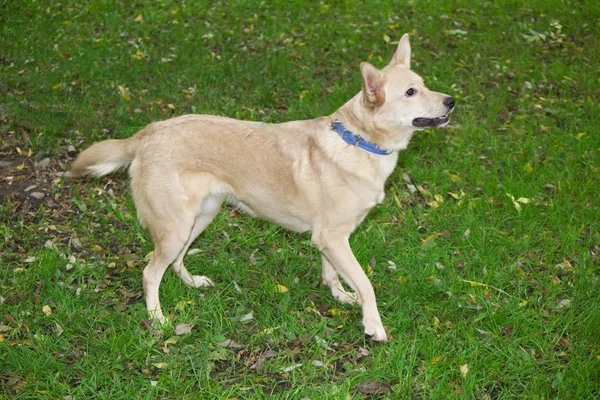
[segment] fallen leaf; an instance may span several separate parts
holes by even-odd
[[[460,367],[460,372],[464,379],[467,375],[469,371],[469,369],[468,364],[465,364]]]
[[[358,384],[353,387],[354,390],[358,391],[363,394],[382,394],[391,392],[392,390],[391,385],[377,381],[366,381]]]
[[[57,323],[55,323],[55,333],[56,333],[58,337],[60,337],[64,331],[62,327]]]
[[[124,99],[128,101],[131,100],[130,93],[130,92],[128,88],[124,86],[118,85],[118,89],[120,96]]]
[[[192,329],[194,325],[195,324],[188,324],[180,323],[182,324],[177,324],[175,328],[175,334],[180,336],[189,333]]]
[[[233,283],[234,288],[238,293],[242,293],[242,291],[239,285],[238,285],[236,281],[232,281]]]
[[[168,366],[168,364],[163,362],[159,362],[161,363],[153,363],[152,365],[157,368],[160,369],[162,369]]]
[[[254,319],[253,313],[251,312],[242,316],[237,320],[240,322],[246,322]]]
[[[216,344],[219,346],[227,348],[238,349],[243,348],[244,346],[233,341],[233,340],[228,339],[226,340]]]
[[[370,351],[362,347],[359,347],[359,348],[356,355],[356,360],[359,361],[362,359],[371,355]]]
[[[299,364],[292,365],[288,367],[280,369],[281,374],[282,373],[286,373],[296,369],[302,366],[304,364],[300,363],[297,363]]]
[[[289,289],[285,286],[284,285],[276,284],[275,287],[275,291],[279,293],[284,293],[288,292]]]
[[[140,22],[144,19],[143,18],[142,14],[140,14],[133,20],[136,22]]]
[[[49,317],[52,313],[51,307],[47,305],[44,305],[42,309],[42,310],[46,317]]]
[[[570,307],[571,302],[570,299],[564,299],[560,301],[556,309],[559,310],[561,309]]]

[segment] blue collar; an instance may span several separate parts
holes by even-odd
[[[342,123],[336,119],[332,124],[332,129],[336,131],[344,141],[352,146],[359,147],[369,152],[379,155],[388,155],[392,153],[380,148],[375,144],[367,141],[363,139],[358,135],[353,134],[351,131],[346,130]]]

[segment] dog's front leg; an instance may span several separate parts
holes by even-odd
[[[348,235],[341,235],[335,232],[320,232],[313,236],[313,243],[319,247],[324,257],[330,264],[342,277],[355,292],[359,304],[361,304],[363,312],[363,323],[365,330],[365,334],[375,341],[385,342],[387,338],[377,307],[374,290],[367,276],[353,254],[348,241]]]

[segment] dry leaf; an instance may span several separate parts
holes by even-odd
[[[142,14],[140,14],[133,20],[136,22],[140,22],[144,19],[143,18]]]
[[[185,324],[181,323],[183,324],[177,324],[175,328],[175,334],[180,336],[189,333],[192,329],[194,325],[195,324]]]
[[[55,323],[55,333],[56,333],[58,337],[60,337],[64,331],[62,327],[57,323]]]
[[[468,374],[469,370],[468,364],[465,364],[460,367],[461,376],[462,374],[463,378],[466,378],[467,374]]]
[[[281,374],[282,373],[286,373],[298,368],[302,366],[303,364],[301,363],[300,363],[284,368],[280,369]]]
[[[363,394],[382,394],[391,392],[392,390],[391,386],[385,383],[377,381],[367,381],[358,384],[353,387],[353,389],[358,391]]]
[[[244,347],[244,346],[233,341],[233,340],[228,339],[224,341],[216,344],[219,346],[221,346],[226,348],[239,349]]]
[[[51,307],[47,305],[44,305],[42,309],[42,310],[46,317],[49,317],[52,313]]]

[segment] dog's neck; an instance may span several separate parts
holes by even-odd
[[[377,145],[371,142],[367,141],[359,135],[356,134],[346,129],[342,122],[336,119],[332,125],[332,129],[336,131],[340,137],[344,141],[352,146],[358,147],[368,152],[379,155],[389,155],[392,153],[378,147]]]
[[[345,128],[381,149],[389,153],[396,152],[407,148],[409,142],[414,132],[412,129],[406,129],[406,132],[399,132],[397,129],[389,130],[377,123],[377,118],[373,115],[375,111],[366,106],[360,92],[347,102],[331,116],[332,122],[337,119],[343,123]]]

